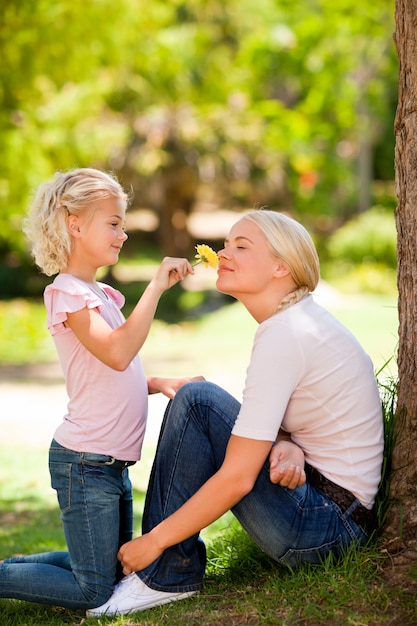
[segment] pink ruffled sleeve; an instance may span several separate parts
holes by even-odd
[[[125,298],[122,293],[110,286],[106,284],[102,283],[99,282],[98,284],[101,289],[115,302],[119,309],[122,309],[125,303]]]
[[[66,332],[70,329],[65,327],[64,323],[67,319],[69,313],[74,313],[84,308],[95,309],[101,312],[104,306],[102,301],[98,295],[89,288],[88,284],[78,280],[72,276],[67,274],[59,274],[52,284],[46,287],[44,294],[44,300],[47,312],[47,324],[51,334],[54,335]],[[120,309],[124,303],[124,298],[122,294],[116,290],[104,284],[99,285],[116,304]]]

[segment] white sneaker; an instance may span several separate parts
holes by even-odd
[[[197,591],[174,593],[176,592],[162,592],[149,588],[134,572],[124,578],[117,584],[111,597],[108,601],[99,607],[87,610],[86,617],[95,617],[111,615],[122,615],[151,608],[188,597],[194,595]]]

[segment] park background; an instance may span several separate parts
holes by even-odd
[[[218,250],[229,228],[245,210],[265,206],[298,218],[312,234],[320,255],[323,278],[316,297],[353,331],[372,358],[379,378],[384,382],[396,377],[397,317],[396,250],[393,122],[397,100],[398,67],[393,43],[394,7],[385,1],[321,0],[159,0],[33,1],[8,0],[1,8],[0,35],[0,150],[0,392],[1,396],[0,539],[2,553],[51,549],[62,541],[46,470],[46,453],[51,434],[65,411],[66,393],[53,345],[46,328],[41,294],[47,281],[34,266],[22,233],[22,223],[35,188],[56,171],[86,166],[114,171],[133,197],[126,224],[129,237],[117,266],[103,271],[102,277],[125,293],[127,315],[163,255],[194,256],[197,243],[207,243]],[[148,375],[204,375],[240,398],[255,325],[241,305],[215,291],[215,271],[198,266],[196,275],[163,295],[149,339],[140,353]],[[144,460],[131,471],[137,493],[138,533],[142,500],[164,404],[162,397],[151,397]],[[55,622],[46,609],[40,618],[35,611],[31,623],[65,623],[74,617],[59,613]],[[309,617],[294,599],[294,608],[287,607],[288,624],[296,623],[293,613]],[[308,625],[312,625],[319,600],[312,595]],[[217,538],[230,523],[229,518],[207,534]],[[259,613],[238,623],[263,623]],[[235,623],[228,609],[218,623]],[[42,529],[46,515],[54,529]],[[407,624],[408,607],[402,614],[402,626]],[[355,608],[365,621],[363,604]]]

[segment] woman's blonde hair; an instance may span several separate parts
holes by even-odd
[[[252,221],[261,229],[267,240],[272,253],[287,264],[296,286],[295,290],[286,296],[278,306],[276,312],[280,311],[297,302],[306,294],[313,291],[317,287],[320,277],[320,265],[318,255],[312,239],[308,232],[300,223],[286,215],[270,210],[260,209],[245,214],[242,218]]]
[[[31,251],[36,263],[44,274],[48,276],[54,275],[66,267],[72,248],[72,241],[67,226],[67,216],[72,215],[80,216],[83,212],[90,210],[94,203],[109,198],[115,198],[122,201],[126,208],[128,197],[114,175],[91,168],[78,168],[65,173],[57,172],[51,180],[41,184],[35,195],[27,218],[24,223],[23,229],[31,246]]]

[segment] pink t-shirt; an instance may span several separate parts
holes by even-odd
[[[101,296],[94,292],[89,284],[69,274],[59,274],[51,285],[47,286],[44,293],[44,299],[47,311],[47,324],[55,343],[65,378],[69,400],[66,415],[54,434],[57,442],[71,450],[109,455],[123,461],[136,461],[140,458],[147,417],[148,396],[147,381],[139,356],[135,357],[124,371],[120,372],[109,367],[94,356],[81,344],[71,329],[64,325],[68,313],[75,312],[85,308],[96,309],[112,329],[117,328],[126,320],[120,310],[124,303],[124,297],[120,292],[102,283],[98,284],[105,293]]]

